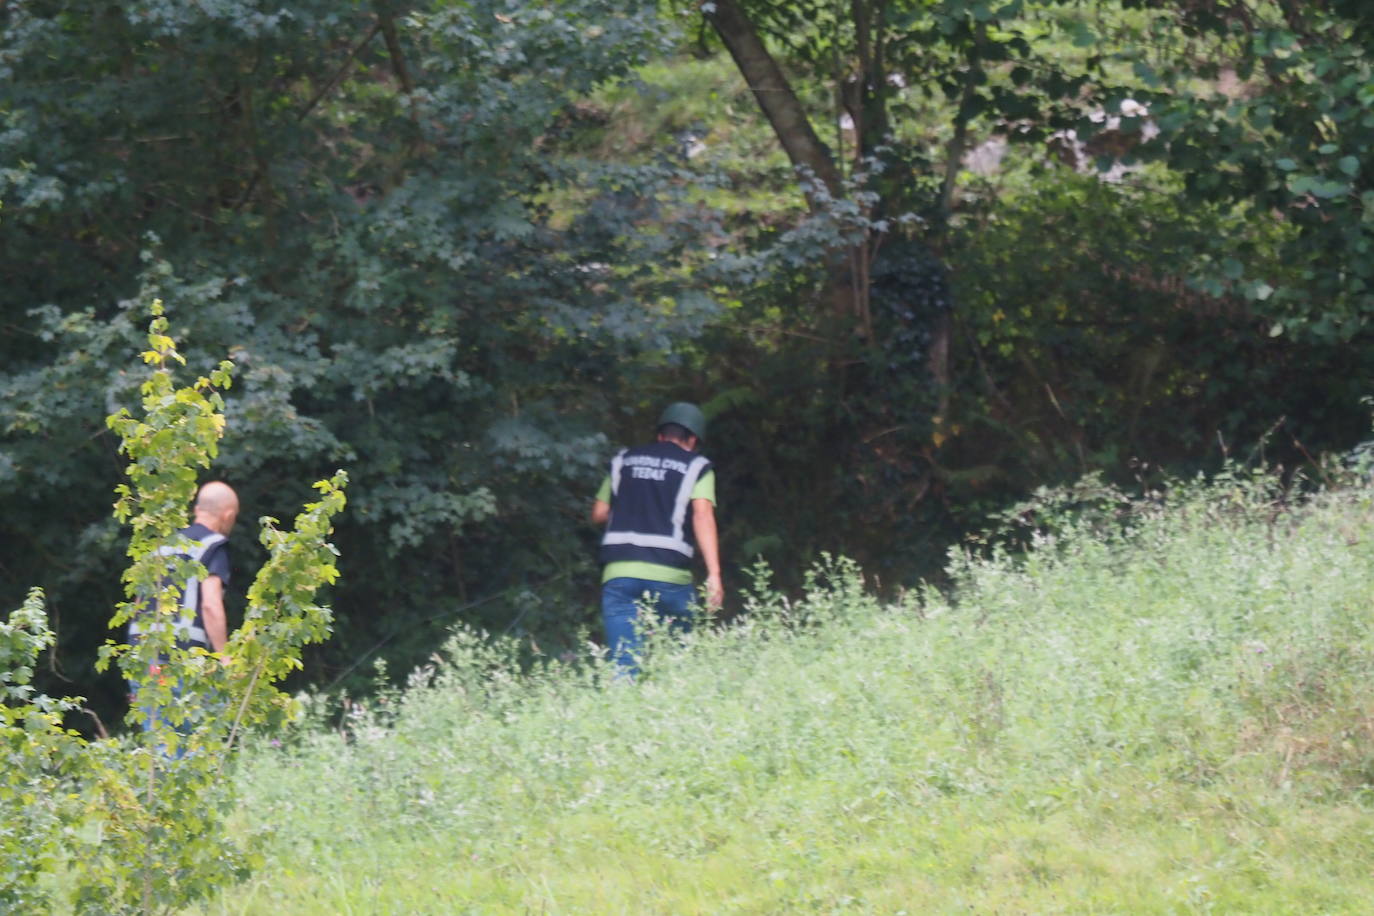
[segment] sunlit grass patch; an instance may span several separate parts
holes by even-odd
[[[270,826],[269,869],[209,908],[208,912],[527,912],[592,913],[968,912],[1363,912],[1374,895],[1373,645],[1368,597],[1374,593],[1369,492],[1353,490],[1290,506],[1264,481],[1237,480],[1118,507],[1111,518],[1070,513],[1038,528],[1031,553],[954,557],[955,589],[883,605],[864,592],[857,572],[841,562],[823,562],[802,597],[789,600],[760,586],[738,624],[655,648],[640,682],[615,684],[597,664],[559,665],[521,676],[510,651],[460,631],[448,645],[446,662],[386,708],[357,710],[338,732],[309,725],[283,748],[261,747],[243,761],[244,825]]]

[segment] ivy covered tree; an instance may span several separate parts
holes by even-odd
[[[770,520],[746,535],[748,543],[828,546],[907,570],[980,513],[1027,487],[1101,467],[1128,478],[1145,466],[1197,467],[1267,439],[1271,456],[1303,462],[1322,448],[1349,447],[1367,428],[1359,398],[1374,372],[1361,349],[1341,346],[1364,335],[1368,236],[1362,149],[1367,148],[1370,14],[1365,5],[1141,0],[1088,4],[1058,0],[865,0],[842,4],[722,0],[702,5],[703,23],[726,50],[796,174],[794,195],[806,203],[784,232],[755,236],[764,251],[790,245],[806,254],[768,260],[754,323],[775,331],[757,359],[735,356],[721,376],[730,401],[752,404],[768,430],[743,464],[806,479],[815,506],[771,494],[750,513]],[[796,386],[795,365],[831,367]],[[727,350],[755,348],[737,337],[718,341]]]
[[[723,0],[702,5],[704,20],[729,54],[795,171],[808,214],[786,233],[756,239],[764,254],[768,309],[780,306],[782,334],[764,357],[771,374],[727,377],[726,390],[781,409],[768,414],[769,444],[782,437],[795,474],[805,475],[816,505],[790,505],[780,526],[753,534],[759,543],[796,542],[802,532],[843,539],[840,547],[873,565],[885,556],[909,567],[912,556],[942,553],[937,543],[950,534],[948,507],[938,498],[970,468],[953,466],[941,448],[961,429],[963,371],[954,362],[961,323],[951,281],[962,229],[969,223],[966,163],[975,149],[989,142],[1024,147],[1041,156],[1053,135],[1088,126],[1110,91],[1087,54],[1064,53],[1075,21],[1070,3],[975,0],[860,0],[845,4]],[[787,385],[795,363],[827,366],[803,388]],[[746,465],[766,467],[767,457],[752,449]],[[801,259],[772,253],[801,248]]]

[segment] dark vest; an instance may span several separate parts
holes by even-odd
[[[692,490],[703,474],[712,468],[710,461],[671,442],[656,442],[646,446],[620,451],[610,463],[611,511],[600,552],[601,563],[636,561],[689,569],[696,550],[695,537],[689,514]]]
[[[200,608],[199,593],[200,581],[194,577],[189,577],[181,586],[180,614],[173,624],[177,642],[181,646],[196,645],[208,648],[209,644]],[[224,535],[206,529],[202,535],[194,525],[179,530],[178,535],[192,539],[190,544],[162,546],[157,553],[163,556],[174,556],[199,562],[212,548],[226,540]],[[131,643],[149,628],[150,622],[147,618],[156,602],[150,603],[129,626],[128,634]],[[195,534],[200,534],[199,540],[195,540]],[[164,587],[171,582],[163,582]]]

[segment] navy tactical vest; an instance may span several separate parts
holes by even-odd
[[[209,644],[200,608],[199,591],[200,580],[189,576],[181,586],[180,613],[173,624],[176,640],[181,646],[196,645],[208,648]],[[194,561],[202,561],[212,548],[226,541],[226,537],[203,526],[193,525],[179,530],[178,534],[191,539],[191,543],[184,545],[166,545],[158,549],[159,556],[175,556]],[[131,643],[150,628],[150,622],[147,618],[156,602],[150,603],[130,624],[128,632]]]
[[[611,513],[600,551],[601,563],[632,561],[645,562],[678,568],[689,568],[696,549],[695,538],[689,512],[692,491],[702,475],[712,468],[710,461],[671,442],[664,441],[637,448],[622,450],[610,463]]]

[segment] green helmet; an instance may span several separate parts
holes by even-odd
[[[705,442],[707,425],[706,417],[699,407],[693,404],[685,402],[675,402],[664,409],[658,419],[658,428],[670,423],[680,425],[700,440]]]

